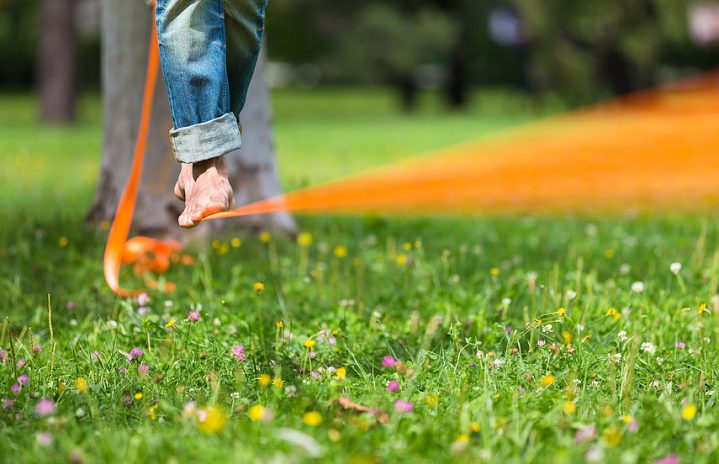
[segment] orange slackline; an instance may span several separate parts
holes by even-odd
[[[155,22],[153,19],[142,106],[141,119],[129,177],[120,199],[110,231],[104,255],[104,273],[106,282],[115,293],[121,296],[128,296],[140,294],[142,290],[126,290],[119,286],[119,276],[122,263],[137,261],[151,252],[158,256],[160,261],[168,260],[173,252],[179,251],[180,243],[163,242],[147,238],[139,237],[127,241],[133,217],[142,170],[148,135],[152,109],[152,103],[157,79],[159,64],[159,52]]]
[[[719,72],[582,110],[547,119],[477,141],[442,150],[436,154],[396,163],[379,169],[250,204],[233,210],[209,215],[206,220],[283,211],[320,214],[429,214],[608,213],[635,211],[707,211],[715,207],[719,196]],[[152,100],[158,71],[158,49],[155,28],[153,24],[140,127],[129,179],[121,198],[107,243],[104,264],[105,278],[111,289],[120,296],[134,295],[140,292],[119,287],[119,274],[122,263],[135,263],[136,274],[161,273],[179,256],[180,244],[139,237],[126,241],[131,224],[141,173],[149,126]],[[147,286],[157,286],[156,282],[146,278]],[[171,283],[165,285],[165,290],[172,289]]]

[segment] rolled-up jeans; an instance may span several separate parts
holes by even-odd
[[[183,163],[193,163],[217,157],[241,148],[241,129],[239,115],[245,102],[248,88],[261,46],[267,0],[157,0],[156,17],[161,65],[166,84],[173,123],[170,138],[176,160]]]

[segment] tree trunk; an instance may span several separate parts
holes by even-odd
[[[151,24],[151,9],[141,0],[102,0],[101,7],[102,44],[103,126],[104,131],[100,177],[94,202],[87,218],[92,221],[111,220],[128,176],[135,140],[137,136]],[[136,210],[134,225],[137,232],[157,237],[172,237],[184,240],[218,231],[230,224],[249,224],[254,227],[288,233],[295,233],[295,225],[290,215],[283,213],[239,220],[211,221],[188,232],[178,227],[177,218],[183,207],[183,203],[175,198],[172,191],[180,166],[173,158],[168,137],[171,121],[164,80],[159,77],[156,90],[144,169]],[[243,149],[228,156],[230,180],[235,189],[236,205],[281,194],[276,172],[269,95],[264,80],[263,59],[249,89],[246,107],[241,116],[243,123]]]
[[[75,12],[75,0],[42,0],[40,14],[40,42],[38,52],[38,81],[41,104],[41,120],[45,122],[58,123],[66,123],[74,121],[75,117],[76,91],[76,43]]]

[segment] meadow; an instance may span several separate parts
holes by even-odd
[[[0,325],[0,454],[5,462],[354,462],[553,462],[690,463],[719,461],[719,424],[716,405],[719,328],[719,224],[714,217],[679,215],[608,217],[528,217],[398,218],[377,216],[352,218],[298,217],[301,232],[297,237],[228,235],[188,250],[197,263],[172,269],[163,277],[179,284],[175,294],[151,292],[138,299],[118,299],[105,286],[100,269],[105,233],[87,228],[82,221],[94,188],[100,140],[98,97],[83,98],[81,123],[71,128],[44,128],[33,122],[34,102],[31,97],[3,95],[0,110],[0,152],[6,166],[0,173],[0,301],[3,315]],[[330,90],[319,92],[281,91],[275,97],[280,169],[287,189],[323,180],[508,128],[557,109],[556,103],[539,109],[509,94],[481,94],[464,114],[446,114],[433,95],[426,95],[417,115],[399,114],[390,95],[380,91]],[[71,167],[75,176],[57,176]]]

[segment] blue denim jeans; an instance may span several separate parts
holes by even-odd
[[[167,88],[174,128],[169,133],[176,160],[185,163],[192,163],[220,156],[240,148],[241,138],[239,118],[261,46],[267,0],[157,0],[156,17],[161,65]]]

